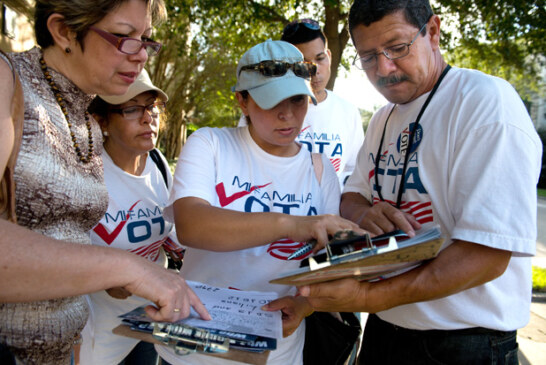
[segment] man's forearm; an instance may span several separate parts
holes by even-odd
[[[492,248],[478,244],[462,241],[456,241],[442,251],[438,257],[415,269],[396,277],[371,284],[366,294],[367,307],[365,310],[373,313],[406,304],[438,299],[481,285],[495,279],[504,273],[511,257],[511,252]]]

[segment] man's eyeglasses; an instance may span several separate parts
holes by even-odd
[[[163,44],[151,40],[143,41],[138,39],[127,37],[123,37],[117,36],[113,34],[102,30],[93,26],[90,26],[89,29],[95,32],[104,39],[113,45],[121,52],[129,55],[133,55],[138,53],[143,48],[145,48],[148,55],[153,56],[158,54]]]
[[[419,35],[423,30],[426,27],[427,23],[425,23],[408,45],[408,43],[403,43],[391,46],[386,48],[379,52],[375,53],[366,54],[362,56],[357,55],[354,59],[353,64],[358,68],[362,70],[366,70],[371,68],[375,66],[377,62],[378,55],[384,54],[383,55],[390,60],[400,59],[408,55],[410,51],[410,47],[416,40]]]
[[[151,104],[144,106],[137,105],[121,108],[114,109],[110,109],[109,112],[121,114],[124,119],[129,120],[139,120],[143,117],[145,109],[150,114],[152,118],[157,118],[161,114],[165,112],[165,102],[158,101]]]
[[[290,68],[296,76],[308,79],[316,75],[317,69],[316,63],[308,62],[299,62],[291,63],[283,61],[268,60],[255,64],[248,65],[241,67],[239,72],[249,70],[260,72],[263,76],[270,77],[279,77],[285,75]]]
[[[286,25],[283,30],[283,38],[289,38],[297,32],[300,26],[303,26],[311,30],[319,30],[320,26],[318,22],[312,19],[307,18],[305,19],[299,19],[291,22]]]

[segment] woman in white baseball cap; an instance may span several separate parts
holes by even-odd
[[[101,126],[104,138],[104,151],[103,155],[104,175],[109,197],[108,209],[100,221],[90,232],[91,244],[127,250],[165,267],[166,257],[161,246],[174,244],[170,237],[175,225],[164,218],[163,211],[168,204],[172,177],[166,159],[155,147],[160,122],[168,96],[152,83],[148,73],[144,69],[125,94],[116,96],[98,96],[92,103],[89,110]],[[120,324],[118,316],[149,302],[142,298],[133,296],[121,287],[89,294],[91,312],[89,320],[82,334],[83,338],[80,354],[80,364],[133,364],[156,364],[157,355],[152,344],[113,334],[111,330]]]
[[[233,90],[240,106],[250,125],[237,128],[201,128],[190,136],[182,150],[177,165],[172,200],[178,238],[187,247],[181,274],[185,279],[206,283],[214,286],[254,291],[275,291],[282,299],[266,310],[283,310],[283,338],[277,339],[277,349],[269,354],[267,364],[301,364],[305,330],[302,319],[312,311],[304,298],[295,296],[296,287],[269,284],[279,273],[297,269],[305,255],[289,261],[289,256],[311,239],[317,240],[316,251],[324,246],[329,236],[342,229],[360,230],[357,225],[338,216],[340,189],[334,168],[325,156],[318,155],[313,159],[309,151],[295,141],[303,122],[310,99],[314,97],[309,85],[309,79],[317,69],[315,64],[304,62],[301,51],[287,42],[270,40],[250,48],[240,59],[237,69],[237,83]],[[197,354],[178,356],[168,347],[155,346],[163,361],[173,364],[233,364],[228,360]]]

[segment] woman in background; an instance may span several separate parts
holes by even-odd
[[[163,91],[153,85],[145,69],[124,95],[118,96],[99,96],[91,104],[89,110],[100,125],[104,138],[103,151],[104,176],[109,198],[108,209],[98,224],[90,231],[92,244],[100,246],[119,248],[143,257],[162,266],[166,265],[166,256],[161,248],[173,230],[174,224],[163,219],[163,210],[169,199],[168,186],[172,186],[172,176],[164,156],[155,148],[160,120],[168,97]],[[91,309],[90,318],[83,332],[83,341],[80,354],[80,364],[113,364],[156,364],[157,355],[152,344],[113,334],[111,330],[120,324],[119,316],[147,303],[146,299],[132,295],[123,288],[113,288],[89,294]],[[163,166],[164,175],[158,166]],[[154,153],[156,157],[155,163],[152,157]]]

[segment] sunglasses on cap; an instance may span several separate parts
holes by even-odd
[[[303,26],[311,30],[320,30],[320,26],[318,22],[312,19],[307,18],[305,19],[301,19],[295,20],[291,22],[284,27],[283,33],[283,37],[289,38],[290,37],[296,33],[300,27],[301,26]]]
[[[290,68],[296,76],[308,79],[316,75],[317,69],[316,63],[308,62],[299,62],[291,63],[283,61],[268,60],[266,61],[261,61],[260,63],[248,65],[241,67],[239,74],[243,71],[251,70],[260,72],[263,76],[270,77],[277,77],[284,76]]]

